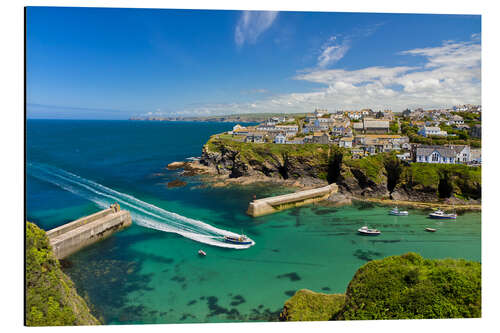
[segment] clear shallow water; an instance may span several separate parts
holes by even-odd
[[[256,242],[256,246],[243,250],[228,249],[205,244],[179,235],[141,226],[138,217],[154,220],[153,216],[131,208],[136,217],[133,226],[70,257],[64,269],[75,282],[80,293],[89,299],[98,315],[108,324],[141,323],[216,322],[232,321],[275,320],[284,302],[294,291],[302,288],[333,293],[344,292],[355,271],[369,260],[413,251],[430,258],[463,258],[480,261],[480,213],[466,213],[454,221],[435,221],[426,218],[427,212],[410,209],[410,217],[387,216],[388,207],[362,203],[340,208],[318,205],[304,207],[254,219],[243,214],[253,195],[263,196],[287,191],[283,189],[257,186],[209,189],[204,187],[194,178],[186,178],[187,187],[167,189],[166,183],[179,177],[177,171],[169,171],[164,168],[168,163],[199,155],[203,144],[211,134],[230,129],[235,124],[223,123],[176,123],[109,121],[53,121],[29,120],[27,126],[28,177],[27,182],[27,217],[46,230],[95,211],[116,200],[96,193],[74,193],[55,184],[54,178],[43,180],[35,169],[63,170],[144,202],[164,211],[179,214],[183,218],[155,221],[168,227],[176,223],[186,224],[185,218],[201,221],[219,229],[237,232],[242,230]],[[383,235],[376,237],[357,236],[356,229],[365,224],[380,229]],[[435,234],[422,231],[427,226],[439,229]],[[203,259],[196,254],[200,248],[209,254]]]

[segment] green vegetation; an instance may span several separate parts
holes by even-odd
[[[100,322],[91,315],[89,310],[84,300],[77,294],[72,281],[61,271],[59,262],[55,257],[50,247],[49,241],[44,232],[33,223],[26,222],[26,326],[53,326],[76,325],[96,325]]]
[[[481,316],[481,264],[463,259],[425,259],[415,253],[408,253],[400,256],[393,256],[378,260],[373,260],[358,269],[348,286],[345,295],[339,294],[332,295],[317,293],[307,290],[300,290],[293,297],[286,301],[279,319],[288,321],[299,320],[303,321],[324,320],[364,320],[387,319],[421,319],[450,318],[477,318]]]
[[[211,152],[221,152],[224,150],[230,149],[239,153],[239,156],[242,162],[246,163],[253,160],[255,161],[264,162],[271,155],[282,156],[286,154],[290,157],[299,156],[305,159],[310,159],[315,162],[326,165],[329,149],[328,145],[316,144],[289,144],[259,143],[239,142],[227,137],[222,137],[212,136],[206,144],[207,149]]]
[[[392,155],[386,153],[383,153],[364,157],[360,159],[356,159],[348,158],[344,159],[344,164],[352,170],[353,169],[360,170],[367,179],[377,184],[383,183],[386,179],[384,172],[384,163],[385,159]]]
[[[293,144],[281,145],[269,143],[260,144],[239,142],[224,136],[214,136],[206,143],[206,148],[212,152],[232,151],[237,153],[241,162],[249,165],[264,164],[277,160],[294,162],[292,167],[307,167],[307,170],[314,170],[308,174],[323,179],[331,183],[336,182],[341,178],[354,178],[365,186],[379,185],[386,186],[389,192],[401,188],[416,191],[423,191],[441,198],[446,198],[453,196],[464,199],[481,199],[481,167],[474,167],[458,164],[402,163],[397,157],[395,153],[381,153],[357,159],[353,158],[349,151],[334,145],[312,144]],[[293,178],[294,174],[293,170],[288,170],[286,174]]]
[[[451,114],[460,116],[463,118],[464,122],[468,124],[469,123],[480,122],[481,116],[481,114],[470,112],[451,112]]]
[[[342,311],[332,319],[358,320],[363,319],[412,319],[435,318],[476,318],[481,316],[481,264],[461,259],[446,259],[442,260],[426,259],[415,253],[410,253],[400,256],[393,256],[367,263],[358,270],[349,285],[346,292],[346,302]]]
[[[433,191],[443,197],[448,197],[454,194],[459,197],[470,199],[477,199],[481,197],[481,167],[470,167],[465,165],[455,164],[412,163],[411,165],[404,168],[401,177],[402,185],[412,188],[421,186]]]
[[[463,131],[462,135],[443,137],[439,136],[427,137],[427,138],[419,135],[413,134],[408,134],[411,143],[418,143],[428,145],[445,145],[449,144],[460,145],[469,145],[473,148],[481,148],[481,139],[469,138],[467,133]]]
[[[398,134],[399,128],[398,122],[396,121],[391,121],[389,128],[391,134]]]
[[[455,134],[456,136],[441,137],[441,136],[428,137],[428,138],[418,135],[418,126],[413,126],[407,121],[401,121],[401,130],[402,134],[408,136],[411,143],[417,143],[429,145],[445,145],[449,144],[462,145],[469,145],[473,148],[481,148],[481,139],[471,138],[466,130],[460,130],[444,124],[439,125],[441,129],[446,131],[450,134]],[[466,124],[470,126],[481,122],[471,122]]]
[[[317,293],[307,289],[303,289],[296,292],[294,296],[293,296],[285,302],[284,308],[280,315],[280,320],[287,321],[324,321],[328,320],[337,314],[341,309],[345,301],[345,295],[341,294],[331,294]]]

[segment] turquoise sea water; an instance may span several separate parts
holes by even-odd
[[[287,192],[284,188],[264,186],[208,188],[195,178],[181,178],[177,172],[164,169],[168,163],[200,155],[202,146],[211,134],[231,129],[234,124],[226,123],[99,121],[65,121],[29,120],[27,124],[27,218],[47,230],[98,210],[116,200],[133,213],[133,226],[68,258],[64,263],[64,269],[72,278],[81,294],[89,300],[95,313],[108,324],[255,321],[275,320],[285,300],[300,288],[330,293],[342,293],[357,269],[367,261],[412,251],[429,258],[462,258],[481,261],[481,220],[479,212],[461,214],[456,221],[437,221],[426,219],[426,211],[410,210],[410,217],[387,216],[388,207],[362,203],[336,208],[320,204],[302,207],[258,218],[251,218],[243,213],[255,193],[258,197]],[[256,245],[248,249],[232,249],[209,245],[218,233],[203,223],[224,231],[238,232],[242,230],[255,241]],[[363,224],[380,229],[382,234],[376,237],[363,237],[355,233]],[[175,179],[184,179],[189,185],[179,188],[167,188],[166,183]],[[427,233],[423,229],[428,226],[440,229],[435,233]],[[196,255],[199,248],[207,252],[206,258]]]

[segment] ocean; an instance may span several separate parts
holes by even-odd
[[[132,213],[132,226],[63,260],[63,269],[75,283],[78,291],[91,305],[93,313],[107,324],[191,323],[208,322],[275,321],[285,301],[297,290],[305,288],[324,293],[344,293],[356,270],[368,261],[413,251],[427,258],[462,258],[481,261],[481,215],[477,212],[462,213],[456,221],[428,220],[426,211],[409,209],[410,216],[395,217],[387,214],[389,207],[366,203],[357,203],[342,207],[331,207],[320,203],[257,218],[246,216],[245,211],[253,196],[261,197],[290,192],[285,187],[256,185],[215,188],[208,187],[196,177],[181,177],[178,170],[166,170],[166,164],[199,155],[203,145],[212,134],[230,130],[235,123],[190,122],[27,120],[27,156],[26,203],[28,220],[47,230],[104,208],[115,202]],[[227,248],[219,236],[228,232],[245,233],[257,243],[248,249]],[[364,225],[380,229],[382,234],[376,237],[362,237],[355,230]],[[187,186],[168,188],[166,183],[178,179],[186,181]],[[440,229],[435,233],[424,232],[425,226]],[[208,254],[202,258],[196,253],[201,249]]]

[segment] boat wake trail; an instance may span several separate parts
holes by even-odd
[[[222,237],[229,236],[237,237],[238,235],[229,231],[217,228],[201,221],[182,216],[172,212],[167,211],[161,208],[138,199],[128,194],[117,191],[95,182],[84,178],[64,170],[52,166],[35,163],[29,163],[27,169],[28,174],[38,179],[55,185],[63,189],[93,202],[103,208],[108,208],[112,203],[117,202],[124,208],[130,211],[132,218],[135,223],[144,227],[166,232],[175,233],[192,240],[214,246],[239,249],[248,248],[256,243],[242,245],[226,243]]]

